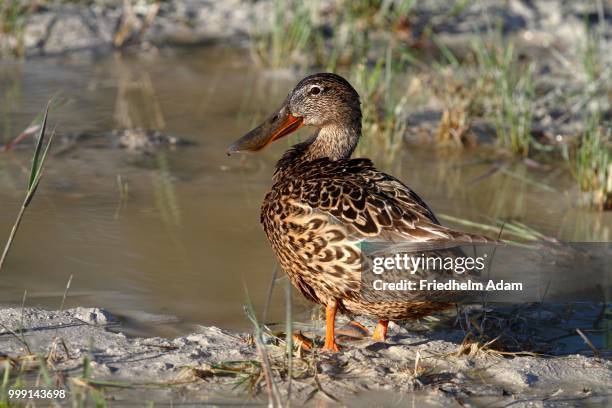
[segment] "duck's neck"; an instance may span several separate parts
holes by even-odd
[[[298,166],[302,163],[312,161],[323,158],[328,158],[332,160],[341,160],[350,158],[356,147],[361,135],[361,117],[349,124],[339,125],[329,125],[318,129],[316,133],[307,140],[301,143],[295,145],[284,154],[277,164],[274,179],[282,178],[284,173],[294,167]]]
[[[332,160],[340,160],[350,158],[356,147],[361,135],[361,126],[360,121],[347,125],[329,125],[321,128],[308,140],[306,148],[302,154],[304,160],[312,161],[321,158],[328,158]]]

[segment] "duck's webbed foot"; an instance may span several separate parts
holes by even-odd
[[[375,341],[384,342],[386,339],[387,332],[389,320],[381,320],[383,319],[379,320],[374,332],[373,336],[373,340]]]
[[[352,320],[347,323],[335,331],[336,335],[344,336],[354,340],[370,337],[371,334],[367,327],[356,321]]]
[[[309,351],[313,348],[313,341],[307,337],[302,334],[301,331],[297,331],[299,332],[294,332],[292,335],[293,342],[297,348],[304,350]]]

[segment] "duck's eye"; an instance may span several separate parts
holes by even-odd
[[[317,86],[313,86],[310,90],[310,94],[313,95],[317,95],[321,92],[321,88]]]

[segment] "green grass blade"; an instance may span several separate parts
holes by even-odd
[[[29,187],[24,204],[25,207],[29,206],[30,203],[35,194],[43,174],[43,168],[47,155],[48,151],[50,147],[55,134],[55,128],[51,134],[48,142],[41,156],[38,164],[39,166],[34,178],[33,183]]]
[[[20,225],[26,209],[30,203],[34,196],[42,176],[44,164],[55,133],[55,129],[52,133],[44,149],[43,150],[44,137],[46,130],[47,120],[50,102],[46,109],[32,162],[32,166],[28,183],[28,188],[23,202],[12,228],[0,258],[0,271],[1,271],[7,256],[9,250],[12,245],[18,229]]]
[[[50,103],[49,101],[45,110],[42,123],[39,134],[33,158],[32,163],[28,185],[28,192],[34,184],[41,167],[41,163],[40,163],[42,148],[43,145],[47,122]]]

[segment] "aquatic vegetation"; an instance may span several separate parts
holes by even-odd
[[[497,142],[500,147],[517,155],[526,156],[535,151],[546,154],[545,159],[558,160],[561,152],[568,162],[570,170],[584,194],[584,201],[597,210],[610,208],[610,149],[608,132],[609,124],[604,123],[602,112],[609,111],[609,98],[612,69],[606,62],[604,41],[594,30],[585,27],[585,42],[577,49],[576,63],[571,62],[559,54],[554,54],[560,61],[561,75],[567,76],[567,81],[556,84],[541,95],[536,94],[536,63],[525,58],[519,57],[514,43],[503,39],[501,32],[493,36],[493,40],[486,43],[481,39],[474,40],[471,47],[471,58],[461,61],[448,49],[438,43],[442,55],[446,60],[446,65],[438,66],[433,89],[435,94],[445,106],[435,139],[438,144],[469,145],[470,126],[476,117],[490,121],[495,124]],[[575,137],[569,137],[570,142],[543,145],[533,133],[534,111],[547,112],[554,108],[564,112],[561,116],[541,123],[540,127],[544,126],[543,132],[558,132],[559,126],[571,120],[584,130]],[[589,117],[580,113],[585,110],[593,112]]]
[[[257,28],[264,22],[258,21],[253,22],[251,49],[251,53],[256,62],[262,65],[277,68],[300,63],[305,65],[309,62],[305,59],[311,54],[312,47],[316,45],[317,41],[315,37],[317,14],[314,9],[319,6],[319,2],[305,2],[294,0],[287,2],[275,0],[273,4],[272,31],[261,31]]]
[[[13,242],[27,208],[31,202],[36,192],[42,176],[45,162],[49,148],[53,140],[54,132],[52,132],[45,146],[45,138],[50,102],[47,106],[40,129],[40,131],[35,149],[25,196],[24,200],[21,207],[4,248],[0,261],[0,273],[3,266],[10,248]]]
[[[589,83],[596,83],[603,77],[609,74],[610,67],[606,65],[605,55],[607,50],[605,41],[601,34],[590,28],[586,23],[584,28],[585,36],[585,41],[579,48],[580,60],[582,63],[582,70]]]
[[[262,21],[262,17],[256,18],[252,23],[252,32],[251,53],[255,61],[260,65],[275,68],[297,66],[304,68],[314,66],[324,67],[329,71],[335,71],[338,66],[347,65],[365,59],[373,47],[369,32],[378,28],[387,40],[394,30],[386,30],[390,26],[394,26],[409,13],[414,4],[414,0],[368,0],[353,2],[339,2],[330,6],[330,10],[322,11],[323,4],[319,1],[303,2],[292,0],[285,2],[274,0],[271,21]],[[273,28],[269,30],[259,28],[269,25]]]
[[[353,15],[372,20],[372,24],[376,24],[385,25],[391,22],[395,22],[408,14],[415,4],[415,0],[360,0],[347,2],[343,5],[345,10]]]
[[[605,112],[610,111],[611,105],[610,95],[612,91],[612,66],[608,50],[609,46],[607,40],[595,27],[591,27],[585,24],[584,29],[583,40],[577,41],[567,53],[553,52],[554,62],[560,72],[555,75],[558,79],[547,95],[542,96],[538,102],[545,109],[551,110],[556,108],[562,111],[562,115],[554,119],[553,126],[578,124],[571,129],[572,134],[576,129],[583,130],[586,124],[584,112],[601,112],[603,117]]]
[[[563,145],[562,153],[572,175],[582,193],[582,200],[586,205],[599,210],[612,210],[612,124],[606,114],[610,109],[610,95],[612,91],[612,67],[609,63],[609,57],[606,53],[606,42],[600,33],[585,24],[585,41],[578,46],[576,59],[582,63],[571,73],[576,76],[581,87],[566,97],[567,111],[561,119],[566,120],[577,115],[582,129],[572,143]]]
[[[458,71],[451,68],[440,68],[438,72],[438,76],[441,80],[434,80],[432,86],[432,90],[442,102],[443,106],[442,116],[435,134],[435,144],[442,146],[452,145],[458,147],[473,145],[475,142],[471,134],[471,128],[474,118],[477,117],[477,105],[479,98],[480,87],[466,85],[464,77],[458,76]]]
[[[500,139],[501,145],[520,155],[527,156],[532,142],[531,130],[532,126],[533,98],[533,69],[530,67],[523,75],[516,80],[512,78],[512,73],[517,71],[511,68],[505,71],[498,83],[502,90],[498,107],[497,108],[496,122],[497,134]]]
[[[586,120],[586,127],[576,146],[572,151],[568,148],[563,152],[572,175],[577,182],[580,189],[584,194],[584,201],[588,205],[601,210],[612,210],[612,128],[608,122],[607,126],[601,121],[599,113],[593,113]]]
[[[373,68],[369,68],[366,63],[359,64],[351,73],[350,80],[361,95],[362,105],[362,129],[363,135],[355,152],[355,156],[366,156],[374,158],[383,168],[390,168],[396,161],[397,156],[401,149],[407,124],[405,118],[407,110],[407,99],[406,94],[398,93],[394,86],[394,70],[391,50],[389,48],[386,59],[380,59]]]
[[[534,101],[534,95],[533,76],[535,68],[533,64],[525,64],[520,61],[515,51],[515,44],[511,41],[505,42],[501,41],[488,45],[481,40],[476,40],[472,47],[476,60],[478,75],[485,81],[490,81],[493,85],[492,94],[488,96],[490,100],[490,113],[493,117],[500,146],[520,155],[526,156],[532,144],[532,136],[531,132]]]
[[[402,48],[403,52],[408,52],[405,48],[397,47],[395,39],[397,30],[406,24],[407,17],[415,4],[415,0],[364,0],[349,2],[339,2],[324,28],[333,31],[327,36],[321,37],[319,41],[317,63],[332,72],[339,66],[351,65],[365,60],[372,59],[372,51],[376,49],[389,49]],[[399,61],[401,56],[399,52],[393,59]]]
[[[23,55],[24,49],[24,40],[23,35],[27,17],[29,13],[29,5],[17,0],[0,0],[0,55],[5,54],[13,54],[19,56]]]
[[[534,79],[535,65],[531,63],[524,63],[517,55],[513,41],[504,39],[500,33],[488,33],[493,40],[485,42],[482,38],[472,40],[468,56],[461,60],[433,34],[432,39],[439,51],[442,62],[433,61],[434,72],[430,74],[433,94],[442,104],[442,116],[435,135],[435,141],[437,145],[471,146],[476,143],[471,133],[471,126],[476,118],[481,118],[495,125],[495,138],[498,146],[515,154],[527,156],[533,144],[532,128],[533,112],[535,101]]]

